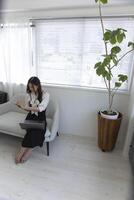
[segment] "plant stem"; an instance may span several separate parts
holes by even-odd
[[[117,64],[118,63],[128,54],[133,51],[134,51],[134,49],[132,49],[128,51],[117,60]],[[112,69],[117,65],[114,65],[110,68]]]
[[[107,86],[106,80],[104,77],[104,81],[108,91],[109,96],[108,94],[109,98],[109,106],[108,111],[112,110],[110,109],[111,101],[111,85],[110,80],[108,80],[108,84]],[[104,36],[105,31],[102,17],[101,7],[101,3],[99,0],[99,10],[101,25],[103,34],[103,38]],[[108,55],[108,50],[106,41],[103,39],[104,42],[106,55]],[[110,64],[108,68],[108,69],[110,75],[111,71]]]
[[[101,3],[99,1],[99,10],[100,16],[101,24],[103,35],[104,36],[105,31],[102,17],[101,7]],[[107,44],[103,39],[105,47],[106,55],[108,55],[108,51]]]
[[[119,88],[116,88],[112,95],[111,94],[111,98],[110,109],[110,111],[113,103],[113,98]]]
[[[104,81],[107,89],[108,91],[108,87],[105,76],[104,79]]]

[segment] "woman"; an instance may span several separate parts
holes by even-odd
[[[27,160],[28,158],[31,154],[33,148],[37,146],[38,146],[42,147],[45,138],[46,126],[46,109],[49,102],[49,93],[42,91],[42,89],[40,81],[37,77],[32,77],[28,80],[27,87],[27,91],[28,95],[27,104],[25,105],[23,105],[18,102],[17,101],[17,106],[29,112],[27,115],[26,119],[29,120],[35,120],[42,121],[42,119],[45,123],[45,128],[44,130],[40,129],[27,129],[26,134],[22,142],[22,146],[15,159],[16,163],[21,163]]]

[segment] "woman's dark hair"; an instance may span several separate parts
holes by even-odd
[[[42,99],[42,89],[41,84],[39,78],[34,76],[35,77],[31,77],[28,81],[27,85],[27,89],[26,90],[29,95],[31,93],[31,89],[30,91],[29,86],[30,82],[33,86],[34,85],[38,86],[38,99],[41,103]]]

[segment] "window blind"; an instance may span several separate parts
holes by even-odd
[[[99,88],[104,88],[105,86],[102,78],[97,76],[94,67],[95,63],[101,60],[101,55],[105,54],[104,48],[104,44],[102,40],[102,34],[100,20],[96,18],[91,19],[89,18],[83,18],[79,19],[74,19],[36,20],[35,23],[36,50],[36,59],[37,73],[42,82],[46,83],[67,85],[82,86],[92,87]],[[126,41],[134,41],[134,18],[105,18],[104,21],[105,28],[110,29],[115,29],[119,27],[127,30],[127,34]],[[131,78],[132,67],[133,63],[133,52],[126,57],[120,63],[119,67],[116,67],[114,71],[115,80],[118,73],[122,73],[128,75],[129,79],[129,82],[123,85],[122,88],[124,90],[128,90]],[[127,49],[127,42],[124,42],[121,46],[123,50],[123,54]],[[119,57],[122,55],[120,53]]]

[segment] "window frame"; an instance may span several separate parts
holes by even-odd
[[[92,20],[90,19],[95,19],[99,20],[101,18],[98,16],[92,16],[88,17],[50,17],[44,18],[30,19],[30,21],[33,25],[32,34],[33,34],[32,36],[34,41],[34,45],[32,45],[36,48],[32,49],[32,60],[34,71],[36,72],[35,75],[39,75],[38,71],[37,60],[37,56],[36,37],[36,33],[37,29],[36,28],[36,24],[38,21],[40,22],[52,20],[71,20],[80,20],[87,19]],[[89,86],[84,86],[68,84],[62,84],[52,83],[42,82],[42,84],[47,86],[50,87],[62,88],[71,89],[86,90],[91,91],[105,92],[104,93],[108,90],[107,89],[106,87],[102,88]],[[134,69],[134,56],[133,54],[132,59],[131,68],[129,76],[128,87],[129,88],[125,90],[121,89],[118,89],[116,93],[127,94],[129,95],[131,91],[133,79]],[[115,16],[106,15],[108,16],[103,16],[104,19],[113,18],[117,18],[121,19],[125,18],[125,19],[129,18],[134,20],[134,15],[117,16],[113,15]]]

